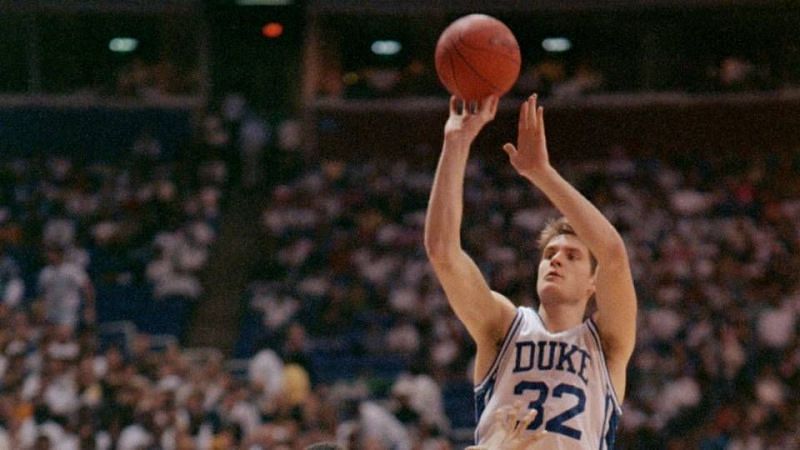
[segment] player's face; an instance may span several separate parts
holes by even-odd
[[[551,239],[543,250],[538,272],[537,290],[541,301],[560,301],[581,302],[587,300],[594,292],[594,277],[592,271],[590,254],[588,248],[574,235],[561,234]]]

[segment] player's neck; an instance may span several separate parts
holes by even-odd
[[[553,333],[561,332],[579,325],[583,322],[584,315],[585,311],[581,308],[576,307],[575,305],[553,304],[547,305],[543,304],[539,306],[538,312],[547,330]]]

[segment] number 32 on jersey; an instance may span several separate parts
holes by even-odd
[[[538,381],[521,381],[514,388],[514,395],[522,395],[530,391],[538,392],[537,399],[528,403],[529,408],[536,411],[537,415],[527,429],[534,431],[538,429],[544,421],[545,430],[549,432],[558,433],[577,440],[581,439],[581,431],[565,424],[567,421],[583,413],[586,405],[586,396],[582,388],[569,384],[563,383],[556,385],[551,391],[546,383]],[[555,416],[549,418],[545,417],[544,406],[549,396],[557,398],[570,398],[575,402],[569,407]]]

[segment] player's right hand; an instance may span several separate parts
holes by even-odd
[[[500,99],[496,96],[492,95],[485,98],[475,105],[466,104],[460,99],[455,96],[451,96],[449,104],[449,117],[445,125],[445,139],[458,139],[464,142],[471,143],[477,136],[483,127],[494,119],[497,111],[497,106]]]

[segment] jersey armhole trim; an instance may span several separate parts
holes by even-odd
[[[621,404],[616,392],[615,387],[611,381],[610,373],[607,364],[597,325],[592,317],[586,320],[588,327],[601,355],[601,359],[602,369],[606,384],[608,385],[615,408],[618,414],[622,414]]]
[[[477,392],[483,389],[486,383],[491,380],[498,370],[500,364],[510,345],[513,341],[513,338],[516,334],[522,322],[523,313],[518,307],[514,319],[509,327],[503,340],[500,349],[495,357],[493,362],[489,370],[482,380],[474,386],[474,391]]]

